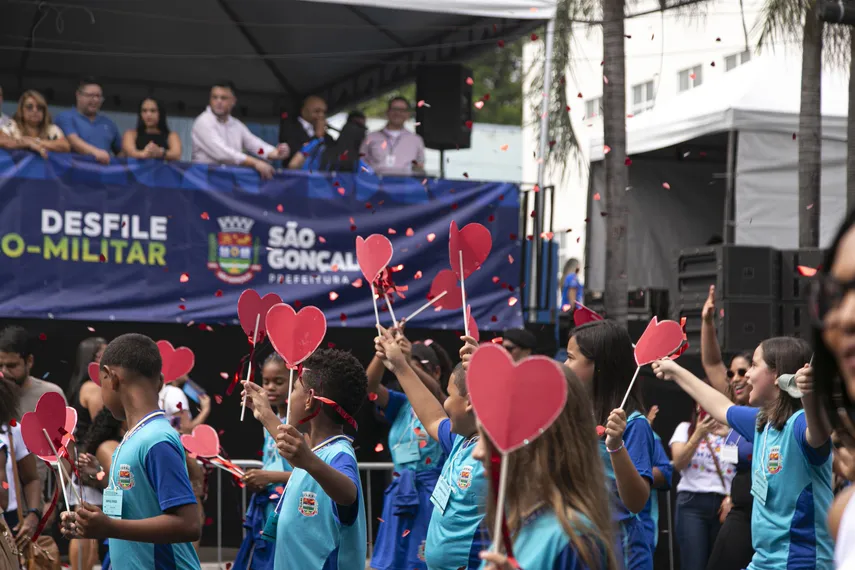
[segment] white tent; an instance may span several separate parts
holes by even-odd
[[[344,5],[358,5],[392,9],[402,9],[497,18],[532,19],[543,20],[552,19],[556,10],[556,0],[433,0],[429,3],[415,5],[409,0],[302,0],[310,2],[323,2]]]
[[[628,154],[633,160],[630,170],[630,259],[629,278],[631,287],[669,287],[674,249],[702,245],[714,235],[726,236],[725,207],[730,188],[733,205],[733,239],[736,244],[773,246],[780,249],[797,249],[798,205],[798,131],[801,77],[799,59],[764,55],[733,70],[716,80],[656,104],[656,108],[627,120]],[[828,245],[845,211],[845,167],[848,91],[846,75],[827,69],[822,76],[822,138],[821,245]],[[602,135],[591,137],[591,196],[589,211],[589,283],[596,290],[604,281],[605,238],[603,212],[608,213],[604,200],[603,152],[605,144]],[[735,164],[730,171],[726,165],[730,152]]]

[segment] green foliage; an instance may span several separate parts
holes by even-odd
[[[472,68],[473,86],[473,100],[480,100],[489,93],[489,98],[481,109],[474,109],[475,122],[508,125],[521,125],[522,121],[523,82],[524,74],[522,67],[522,52],[523,42],[532,40],[526,36],[502,48],[496,47],[465,64]],[[394,96],[406,97],[413,105],[416,101],[415,83],[410,83],[400,88],[382,95],[365,103],[361,108],[367,117],[385,117],[388,101]]]

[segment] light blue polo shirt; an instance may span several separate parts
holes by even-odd
[[[834,567],[832,542],[827,531],[826,521],[828,510],[833,499],[831,441],[814,450],[806,440],[807,424],[804,411],[800,410],[789,418],[781,431],[768,425],[759,433],[756,426],[759,409],[732,405],[727,412],[727,423],[745,439],[753,442],[752,480],[763,476],[768,484],[765,501],[758,499],[755,491],[757,483],[753,482],[752,540],[755,554],[747,570],[765,570],[769,568],[784,570],[830,570]]]
[[[197,502],[189,480],[183,447],[177,433],[163,415],[149,419],[114,452],[111,469],[111,484],[115,483],[122,492],[122,520],[142,520],[162,515],[172,509]],[[114,568],[125,570],[199,570],[201,564],[191,543],[157,544],[130,541],[110,538],[109,543],[110,555]]]
[[[55,121],[66,136],[73,134],[78,136],[88,144],[117,155],[122,149],[121,136],[115,123],[102,113],[97,114],[93,121],[81,114],[77,109],[73,108],[59,114]]]

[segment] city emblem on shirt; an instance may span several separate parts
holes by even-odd
[[[460,474],[457,481],[457,486],[462,490],[466,490],[471,486],[472,480],[472,474],[473,468],[470,466],[464,466],[461,470]]]
[[[207,268],[215,272],[217,278],[227,283],[234,284],[243,284],[249,282],[262,268],[259,262],[259,255],[261,247],[260,237],[254,239],[251,230],[255,222],[252,218],[238,216],[225,216],[216,219],[221,231],[217,233],[209,234],[209,254]]]
[[[420,544],[418,549],[417,556],[420,561],[426,561],[425,554],[425,546],[426,542],[424,539]]]
[[[134,477],[129,464],[122,464],[119,466],[117,484],[121,489],[125,490],[129,490],[133,488],[134,484]]]
[[[299,504],[298,510],[303,516],[312,517],[318,514],[318,507],[316,497],[316,493],[310,492],[303,492]]]
[[[773,446],[770,450],[768,458],[767,467],[769,474],[776,474],[781,471],[782,467],[782,463],[780,453],[780,446]]]

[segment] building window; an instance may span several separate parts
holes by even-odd
[[[654,83],[653,80],[638,84],[633,86],[632,95],[632,110],[633,114],[638,114],[653,107],[654,103]]]
[[[751,53],[748,49],[740,53],[731,55],[725,58],[725,70],[730,71],[740,65],[747,63],[751,58]]]
[[[601,115],[602,111],[602,97],[596,97],[598,98],[587,100],[585,103],[585,119],[593,118]]]
[[[679,87],[679,92],[683,92],[702,84],[702,65],[698,65],[691,68],[683,70],[678,73]]]

